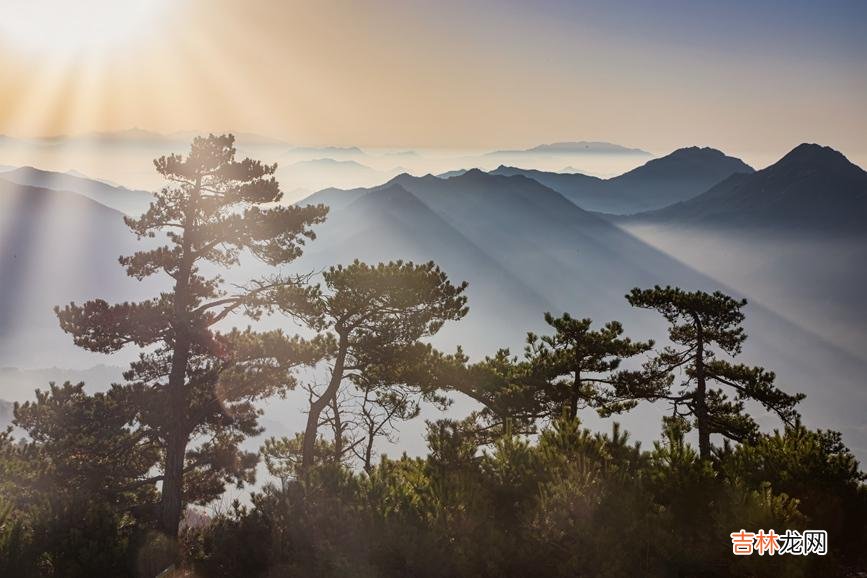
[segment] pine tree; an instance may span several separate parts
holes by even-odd
[[[251,401],[283,391],[294,384],[290,369],[303,362],[314,362],[321,351],[317,345],[286,337],[281,332],[257,333],[250,330],[221,333],[214,326],[232,313],[243,312],[252,295],[243,289],[229,295],[220,276],[210,271],[237,266],[242,253],[249,253],[269,264],[286,263],[300,256],[305,240],[315,238],[309,227],[324,220],[327,210],[324,206],[301,207],[273,205],[282,195],[274,175],[276,166],[249,159],[236,160],[233,135],[195,137],[188,155],[163,156],[154,161],[156,169],[168,182],[141,217],[124,219],[137,238],[166,240],[166,244],[119,258],[128,275],[138,279],[165,273],[173,284],[172,289],[146,301],[111,305],[100,299],[56,309],[62,328],[72,335],[76,344],[92,351],[111,353],[131,343],[146,350],[124,375],[137,397],[138,419],[154,431],[163,451],[159,524],[164,533],[176,537],[184,503],[218,496],[227,480],[242,483],[251,478],[256,456],[242,452],[238,446],[244,437],[258,432],[257,413]],[[205,440],[190,448],[193,438]]]
[[[621,369],[622,362],[647,351],[653,347],[653,342],[634,341],[623,335],[622,325],[616,321],[606,323],[602,328],[594,330],[590,319],[576,319],[567,313],[558,318],[547,312],[544,319],[554,330],[553,334],[542,336],[528,332],[524,356],[520,359],[504,349],[469,367],[460,385],[460,390],[486,406],[477,415],[487,424],[490,434],[497,435],[507,427],[518,433],[531,433],[540,420],[576,419],[580,409],[591,408],[604,417],[631,409],[637,402],[628,394],[620,394],[653,380],[653,376],[643,371]]]
[[[132,426],[135,410],[130,402],[131,389],[116,385],[104,393],[86,394],[83,383],[73,384],[67,382],[60,386],[51,383],[48,390],[36,390],[36,400],[16,405],[14,425],[28,434],[20,449],[27,454],[28,471],[23,479],[15,480],[23,492],[50,489],[50,501],[65,498],[71,501],[102,500],[120,512],[126,512],[146,502],[153,492],[158,477],[152,476],[152,468],[158,463],[159,453],[149,430]]]
[[[282,284],[276,281],[258,284],[266,291],[259,297],[262,306],[283,311],[331,339],[329,359],[331,365],[327,385],[320,395],[312,395],[303,440],[301,471],[308,471],[314,462],[320,417],[335,398],[344,380],[351,380],[363,388],[375,388],[381,393],[393,385],[412,385],[421,393],[436,389],[423,381],[433,376],[423,368],[440,354],[420,347],[419,339],[436,334],[446,321],[461,319],[467,312],[464,283],[455,286],[433,262],[421,264],[399,261],[370,265],[356,261],[349,265],[333,267],[323,273],[324,288],[316,287],[309,291],[300,290],[294,283]]]
[[[718,291],[711,294],[701,291],[687,292],[677,288],[657,286],[646,290],[635,288],[625,297],[633,307],[656,310],[670,323],[668,335],[674,346],[665,348],[649,365],[650,373],[658,377],[650,382],[626,384],[621,393],[640,399],[666,399],[672,403],[675,416],[694,417],[694,424],[698,431],[700,458],[710,458],[710,435],[717,434],[739,442],[753,439],[759,427],[745,409],[745,401],[754,400],[775,413],[787,424],[791,424],[798,416],[795,406],[804,398],[803,394],[789,395],[775,386],[775,374],[760,367],[752,367],[718,358],[718,351],[732,358],[740,353],[747,337],[741,325],[745,317],[741,310],[747,303],[745,299],[737,300]],[[682,369],[681,391],[672,392],[673,372]],[[709,387],[714,383],[734,390],[734,398],[730,399],[721,388]]]
[[[417,342],[400,348],[399,355],[377,356],[359,359],[360,365],[349,377],[358,392],[359,402],[354,410],[356,437],[350,449],[360,460],[365,471],[372,472],[375,443],[379,437],[393,442],[392,434],[398,428],[398,422],[413,419],[420,414],[422,400],[444,412],[452,402],[444,393],[453,389],[463,374],[467,358],[459,347],[455,354],[445,354],[425,343]]]
[[[554,334],[541,337],[533,333],[528,334],[526,356],[534,370],[543,376],[551,401],[563,403],[567,418],[574,420],[582,407],[592,407],[604,416],[630,409],[635,405],[635,400],[617,399],[616,390],[625,382],[641,379],[640,372],[621,370],[620,365],[624,360],[650,350],[653,346],[653,341],[641,342],[623,336],[623,327],[618,321],[611,321],[598,330],[591,330],[592,321],[588,318],[576,319],[566,313],[557,318],[547,312],[544,321],[554,329]]]

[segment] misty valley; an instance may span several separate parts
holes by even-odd
[[[0,578],[867,578],[867,156],[867,2],[860,0],[789,1],[589,0],[284,1],[265,0],[4,0],[0,14]]]
[[[49,484],[56,475],[82,481],[65,504],[86,507],[88,482],[123,506],[113,514],[150,521],[165,534],[131,533],[126,538],[149,557],[138,572],[155,574],[178,555],[168,535],[182,540],[185,563],[207,575],[238,575],[249,564],[258,572],[301,560],[313,575],[342,575],[344,554],[361,559],[372,576],[389,574],[369,553],[395,547],[390,533],[425,528],[414,556],[446,556],[439,533],[490,515],[515,532],[501,535],[486,525],[461,529],[461,538],[511,550],[497,573],[539,567],[539,552],[574,534],[592,549],[614,546],[587,526],[593,520],[620,529],[638,512],[657,527],[680,528],[677,510],[657,509],[670,487],[682,487],[697,504],[710,498],[720,521],[737,510],[791,528],[809,519],[828,525],[839,550],[827,567],[837,573],[858,556],[860,538],[844,539],[840,533],[861,523],[865,502],[856,460],[866,456],[865,389],[867,311],[861,298],[867,242],[867,173],[831,148],[804,143],[760,171],[715,149],[690,147],[655,158],[624,148],[635,169],[607,178],[532,168],[547,154],[574,164],[594,161],[581,147],[493,152],[493,168],[385,175],[371,186],[322,189],[294,202],[283,202],[275,165],[239,157],[233,135],[195,137],[188,152],[157,157],[156,168],[169,184],[155,194],[68,172],[9,166],[0,173],[0,347],[4,472],[15,483]],[[321,526],[352,535],[337,559],[322,553],[314,535],[272,537],[255,557],[219,545],[271,532],[283,514],[299,517],[293,533]],[[469,552],[431,575],[486,574]],[[832,509],[803,476],[828,476],[829,490],[851,502]],[[519,482],[540,488],[504,510],[496,504]],[[668,557],[657,552],[638,565],[665,576]],[[390,562],[423,576],[408,549]],[[33,471],[28,452],[39,452],[52,464]],[[528,551],[510,541],[527,539],[520,527],[537,532]],[[124,564],[121,554],[93,559],[96,564]],[[813,571],[806,560],[791,559],[792,572]],[[27,549],[9,555],[10,564],[27,564]],[[527,168],[503,165],[497,154],[528,163]],[[709,542],[697,555],[706,561],[718,556]],[[764,571],[745,562],[728,572]],[[80,451],[94,453],[82,463],[69,460]],[[110,458],[118,450],[130,455],[121,465]],[[595,569],[591,557],[568,563]],[[332,514],[348,524],[329,528]]]

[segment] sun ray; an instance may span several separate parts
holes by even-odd
[[[167,0],[80,0],[73,2],[54,0],[6,0],[3,16],[0,20],[0,34],[11,45],[23,52],[61,54],[110,50],[139,38],[156,22],[170,4]]]

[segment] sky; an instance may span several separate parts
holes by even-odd
[[[775,159],[802,141],[826,143],[867,165],[867,3],[862,0],[708,1],[698,0],[600,1],[367,0],[363,1],[223,0],[79,0],[3,0],[0,11],[0,133],[24,138],[139,128],[167,133],[192,130],[257,132],[296,144],[468,149],[529,147],[541,143],[571,140],[604,140],[661,154],[686,145],[713,146],[757,163]]]

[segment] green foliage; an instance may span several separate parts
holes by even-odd
[[[249,159],[236,160],[233,135],[196,137],[187,156],[173,155],[154,160],[155,169],[168,182],[141,217],[124,219],[138,239],[159,239],[167,243],[119,259],[129,276],[140,279],[163,273],[173,284],[172,290],[144,302],[111,304],[99,299],[55,309],[63,329],[72,335],[76,344],[92,351],[110,353],[131,343],[145,350],[125,374],[138,423],[162,452],[160,518],[162,530],[174,537],[185,503],[206,502],[220,494],[228,482],[243,483],[252,480],[255,456],[241,451],[238,444],[246,437],[258,433],[253,400],[274,395],[294,386],[291,368],[318,360],[324,351],[321,343],[308,344],[279,332],[219,331],[214,326],[232,313],[243,312],[253,301],[255,291],[242,290],[229,295],[220,275],[203,273],[208,265],[226,268],[238,265],[243,250],[272,265],[286,263],[300,256],[305,241],[315,238],[310,226],[322,221],[328,210],[322,206],[298,207],[273,204],[283,196],[273,175],[277,167]]]
[[[438,332],[445,322],[462,318],[467,312],[465,291],[466,283],[453,285],[445,274],[432,262],[421,264],[399,261],[370,265],[357,261],[347,266],[335,266],[323,273],[324,287],[317,286],[301,292],[292,280],[277,279],[257,284],[264,291],[257,297],[259,308],[267,310],[279,310],[302,321],[310,328],[320,332],[320,339],[333,344],[327,354],[331,365],[326,387],[318,395],[312,392],[306,428],[302,440],[302,469],[309,469],[314,462],[322,414],[330,405],[335,409],[333,418],[340,418],[339,399],[341,385],[348,379],[366,394],[362,411],[368,442],[365,463],[369,469],[372,443],[382,426],[396,418],[415,414],[408,396],[413,393],[431,401],[444,402],[439,390],[444,388],[453,368],[466,362],[460,350],[452,356],[445,356],[419,341]],[[368,410],[374,401],[384,409],[385,416],[378,418]],[[334,438],[337,445],[343,441],[341,431]]]
[[[65,383],[62,387],[52,384],[47,391],[37,391],[36,400],[15,407],[15,423],[27,436],[13,441],[7,432],[0,440],[0,513],[0,574],[14,576],[132,576],[135,541],[144,527],[137,517],[142,507],[155,499],[153,469],[160,455],[145,431],[130,426],[133,413],[126,388],[115,387],[106,393],[87,395],[82,384]]]
[[[27,433],[28,441],[20,445],[21,457],[30,463],[25,475],[17,478],[22,487],[44,492],[48,488],[53,488],[49,496],[52,501],[61,498],[72,500],[80,496],[104,498],[121,510],[152,501],[154,496],[153,483],[159,480],[150,473],[159,460],[160,454],[150,431],[132,426],[136,412],[130,389],[116,386],[105,393],[86,394],[83,383],[73,385],[68,382],[59,387],[52,383],[47,391],[36,390],[36,400],[15,406],[15,424]]]
[[[617,389],[628,389],[627,385],[620,384],[644,378],[640,373],[619,369],[623,360],[648,351],[653,347],[653,342],[635,342],[628,337],[623,337],[623,328],[619,322],[613,321],[606,324],[599,330],[591,330],[591,319],[574,319],[567,313],[556,319],[549,312],[544,319],[554,330],[554,335],[540,337],[532,333],[528,334],[526,356],[535,372],[541,373],[546,383],[549,398],[555,402],[560,401],[570,419],[574,419],[581,407],[593,407],[604,417],[630,409],[636,404],[634,400],[617,398]],[[558,417],[555,412],[550,417]]]
[[[260,454],[270,475],[279,480],[284,488],[292,481],[297,479],[302,475],[303,435],[298,433],[293,437],[267,438],[260,450]],[[314,458],[314,464],[342,463],[341,457],[336,454],[334,442],[322,438],[318,438],[315,445]]]
[[[837,432],[822,430],[811,431],[799,423],[783,430],[760,436],[753,444],[742,444],[720,455],[720,471],[728,478],[753,487],[767,484],[775,490],[797,498],[799,511],[805,516],[809,527],[825,529],[837,539],[830,544],[836,555],[835,561],[857,568],[867,567],[867,534],[864,522],[867,517],[867,475],[860,471],[858,462],[842,442],[841,435]]]
[[[774,385],[775,374],[760,367],[750,367],[720,358],[719,353],[732,357],[740,354],[746,335],[741,325],[744,319],[741,309],[747,304],[746,300],[737,300],[718,291],[711,294],[701,291],[687,292],[677,288],[657,286],[646,290],[635,288],[626,297],[632,306],[658,311],[669,323],[668,337],[674,345],[667,347],[647,364],[648,372],[655,379],[625,381],[618,386],[620,396],[637,399],[670,401],[675,416],[691,416],[698,431],[700,456],[706,460],[711,454],[711,434],[720,434],[728,439],[742,442],[754,439],[758,435],[759,427],[745,409],[745,402],[753,400],[774,412],[788,425],[798,418],[795,406],[804,398],[803,394],[788,395]],[[672,391],[676,373],[680,375],[679,391]],[[734,398],[728,398],[722,386],[734,392]],[[721,388],[711,388],[715,382]]]
[[[0,575],[7,576],[26,576],[33,560],[29,559],[28,555],[32,538],[21,516],[16,513],[11,502],[0,499]]]
[[[576,319],[567,313],[558,318],[546,312],[545,320],[554,330],[553,335],[528,334],[523,358],[519,360],[505,348],[468,368],[463,379],[457,381],[458,389],[485,405],[478,417],[487,423],[489,432],[495,435],[502,433],[506,427],[523,432],[532,432],[540,421],[552,421],[564,416],[575,420],[580,409],[591,408],[604,417],[632,409],[637,402],[633,391],[654,380],[654,375],[648,372],[621,369],[623,361],[652,349],[653,341],[640,342],[624,336],[621,323],[613,321],[596,330],[591,329],[591,319]]]
[[[827,433],[794,430],[768,437],[755,448],[746,444],[705,461],[684,439],[688,426],[682,419],[667,420],[664,438],[645,452],[615,425],[610,434],[596,434],[580,427],[578,420],[563,419],[542,430],[535,441],[508,432],[487,449],[479,448],[472,423],[445,420],[428,424],[429,454],[424,458],[384,459],[367,474],[357,474],[335,463],[321,463],[306,476],[256,495],[250,508],[240,508],[187,535],[189,563],[203,577],[234,576],[243,569],[247,576],[473,576],[809,576],[820,572],[828,576],[844,576],[859,564],[861,541],[829,525],[832,553],[825,557],[753,557],[742,559],[732,556],[729,533],[742,527],[773,529],[824,527],[797,494],[780,488],[755,469],[756,451],[767,459],[773,456],[795,469],[804,450],[815,456],[798,471],[780,472],[780,481],[798,479],[803,488],[831,485],[836,493],[848,485],[854,492],[840,494],[850,509],[864,508],[864,494],[858,492],[862,476],[841,447],[822,442]]]

